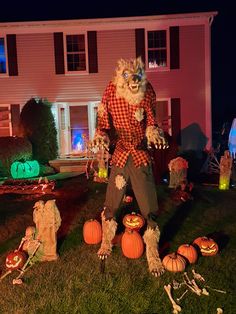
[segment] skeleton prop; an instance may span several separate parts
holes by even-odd
[[[35,261],[34,258],[41,244],[38,240],[34,240],[34,248],[29,255],[26,261],[22,267],[16,268],[17,271],[19,271],[19,275],[14,279],[13,280],[13,285],[17,284],[19,285],[23,283],[22,278],[26,271],[33,265]],[[21,242],[18,248],[13,252],[24,252],[24,245],[26,241],[29,241],[29,239],[26,235],[26,237],[22,238]],[[10,274],[11,274],[13,270],[15,270],[15,268],[13,269],[9,269],[7,272],[0,277],[0,281],[2,280]]]
[[[168,285],[164,285],[164,288],[172,305],[173,307],[173,314],[179,314],[177,313],[181,312],[181,308],[174,300],[171,294],[171,286],[169,283]]]

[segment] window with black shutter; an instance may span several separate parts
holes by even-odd
[[[173,27],[170,27],[169,31],[170,35],[170,69],[179,69],[180,67],[180,56],[179,37],[179,27],[177,26]]]
[[[7,47],[8,65],[8,72],[9,76],[16,76],[18,75],[18,71],[17,54],[16,35],[14,34],[9,34],[6,36],[7,42]]]
[[[98,73],[97,42],[97,35],[96,31],[90,31],[86,33],[72,34],[54,33],[54,46],[55,62],[55,66],[56,74],[61,74],[68,73],[66,74],[74,73]]]
[[[3,76],[3,75],[16,76],[18,75],[17,52],[16,39],[16,35],[14,34],[9,34],[5,36],[0,36],[0,75]]]
[[[135,35],[136,57],[141,56],[146,66],[147,70],[159,70],[179,69],[180,65],[180,58],[179,35],[179,26],[175,26],[164,29],[145,29],[143,28],[135,29]]]

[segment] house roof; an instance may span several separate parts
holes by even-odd
[[[183,13],[217,11],[222,4],[221,0],[208,1],[204,0],[181,1],[177,0],[124,0],[115,1],[107,0],[97,0],[81,1],[77,0],[57,1],[57,2],[45,0],[36,1],[28,0],[14,1],[14,5],[10,0],[6,1],[2,1],[0,9],[0,22],[15,22],[34,21],[67,20],[81,19],[104,18],[135,16],[160,15]]]
[[[82,30],[87,30],[126,29],[142,27],[144,23],[148,23],[149,26],[153,24],[157,27],[159,23],[159,25],[164,26],[165,24],[170,25],[191,25],[207,23],[212,21],[214,17],[218,14],[215,10],[210,12],[203,12],[171,14],[160,15],[142,16],[121,17],[109,18],[78,19],[64,20],[39,21],[11,22],[4,22],[0,23],[0,31],[8,33],[31,33],[55,31],[66,31],[66,29],[80,28]]]

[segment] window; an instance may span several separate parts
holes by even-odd
[[[146,35],[147,37],[147,61],[148,69],[166,69],[168,66],[168,39],[169,35],[168,30],[156,30],[154,31],[147,31]]]
[[[74,34],[70,35],[66,35],[65,37],[66,43],[65,48],[66,46],[66,56],[67,68],[67,72],[78,72],[78,71],[82,72],[86,72],[87,70],[87,66],[86,49],[87,51],[86,42],[86,38],[85,34]]]
[[[0,37],[0,76],[1,74],[5,74],[7,73],[6,60],[6,50],[5,39],[4,37]]]

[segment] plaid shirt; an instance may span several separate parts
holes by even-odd
[[[145,137],[146,127],[155,125],[154,110],[154,105],[156,101],[156,95],[150,83],[148,83],[144,98],[139,104],[130,104],[123,98],[116,98],[116,87],[111,81],[105,90],[105,91],[98,109],[98,121],[97,132],[101,134],[109,130],[114,127],[118,138],[113,156],[112,157],[112,163],[118,167],[124,167],[127,161],[129,155],[131,153],[135,167],[138,167],[142,165],[147,165],[150,161],[150,157],[147,149],[143,147],[142,143]]]

